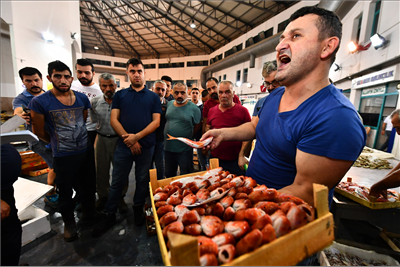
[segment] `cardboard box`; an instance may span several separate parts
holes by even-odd
[[[258,265],[265,266],[272,265],[276,266],[281,265],[294,265],[332,244],[334,237],[334,224],[333,215],[329,213],[328,200],[328,190],[325,186],[314,184],[314,191],[315,207],[318,213],[318,218],[304,226],[295,230],[288,234],[260,247],[254,251],[236,258],[227,265],[232,266],[254,266]],[[170,255],[167,249],[158,217],[154,211],[154,216],[161,254],[165,265],[167,266],[176,265],[199,265],[197,238],[184,234],[169,234],[171,246]],[[150,193],[153,209],[156,212],[153,193],[156,188],[165,186],[175,180],[185,177],[197,175],[202,175],[206,172],[200,172],[161,180],[157,180],[156,169],[150,170]],[[210,159],[210,167],[213,169],[218,167],[218,159]]]
[[[29,220],[22,225],[22,246],[27,244],[39,237],[51,231],[50,221],[48,213],[41,209],[37,208],[32,205],[24,210],[20,215],[19,213],[19,217],[20,221]]]

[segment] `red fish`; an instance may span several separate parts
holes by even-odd
[[[169,138],[166,140],[178,140],[193,148],[202,148],[206,146],[211,143],[211,142],[213,138],[214,137],[210,137],[202,141],[194,141],[186,138],[180,137],[174,137],[167,134]]]

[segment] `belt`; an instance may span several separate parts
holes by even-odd
[[[99,135],[107,138],[111,138],[120,137],[117,135],[104,135],[98,132],[97,132]]]

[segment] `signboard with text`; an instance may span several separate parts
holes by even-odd
[[[363,89],[362,91],[362,95],[361,95],[362,97],[366,96],[381,95],[385,93],[385,91],[386,87],[384,86],[380,86],[382,87],[373,88]]]
[[[385,83],[391,81],[395,79],[396,70],[396,66],[393,66],[380,71],[369,74],[352,80],[352,84],[350,88],[355,89],[373,86],[373,85]]]

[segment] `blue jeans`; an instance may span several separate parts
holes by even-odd
[[[164,141],[160,142],[157,142],[154,149],[153,161],[156,169],[157,171],[157,179],[159,180],[164,179],[165,174],[164,159]]]
[[[124,186],[128,183],[130,171],[135,160],[135,172],[136,188],[133,201],[135,206],[144,205],[146,197],[149,195],[149,185],[150,179],[149,174],[149,170],[151,166],[154,149],[154,146],[150,148],[144,148],[142,147],[140,155],[133,155],[130,149],[124,143],[118,145],[114,154],[114,161],[112,178],[112,182],[110,186],[108,200],[105,207],[105,212],[111,214],[117,213],[118,206]]]
[[[191,173],[193,158],[193,151],[191,150],[179,153],[165,151],[165,172],[166,178],[177,176],[177,171],[179,165],[180,168],[180,175]]]
[[[29,145],[30,149],[42,157],[43,159],[47,164],[50,169],[53,169],[54,167],[54,162],[51,149],[46,148],[47,143],[41,140],[38,141],[40,142],[35,142],[32,144],[30,143]]]

